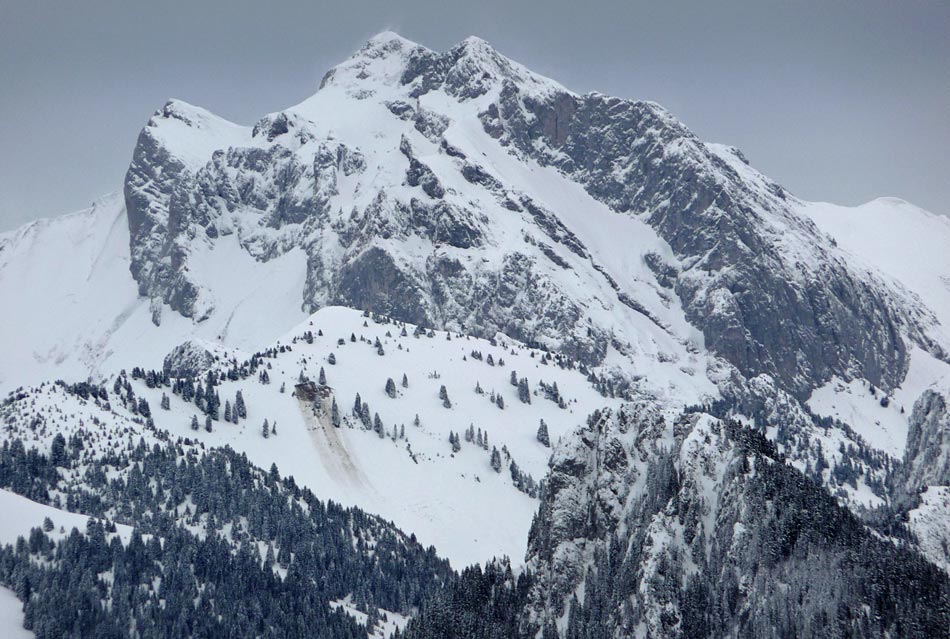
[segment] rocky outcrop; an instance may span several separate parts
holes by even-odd
[[[909,429],[902,470],[903,482],[908,492],[915,494],[929,486],[950,486],[950,416],[945,395],[928,388],[920,397],[915,404],[909,420]]]
[[[686,267],[673,284],[691,322],[702,330],[708,346],[749,376],[768,372],[801,397],[832,375],[863,377],[887,389],[900,383],[907,369],[907,350],[903,334],[936,352],[939,348],[925,336],[913,311],[908,312],[878,280],[851,270],[829,240],[788,205],[794,199],[779,186],[745,166],[742,155],[717,153],[656,104],[618,99],[596,94],[576,96],[564,91],[537,96],[525,93],[516,83],[506,82],[497,99],[481,114],[484,130],[515,150],[561,169],[617,211],[642,216],[669,244]]]
[[[163,372],[170,377],[183,378],[197,378],[209,370],[216,360],[213,353],[204,346],[194,341],[187,341],[174,348],[171,352],[166,355],[163,362]]]
[[[616,412],[599,413],[555,452],[541,506],[529,536],[528,567],[533,580],[520,617],[523,636],[599,637],[842,636],[947,636],[949,579],[915,553],[900,549],[868,532],[862,523],[815,484],[784,463],[773,444],[759,434],[740,425],[701,414],[684,414],[671,424],[641,409],[627,406]],[[909,590],[893,588],[895,583],[906,584]]]

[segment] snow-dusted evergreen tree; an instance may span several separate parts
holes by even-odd
[[[511,385],[517,387],[519,383],[519,382],[516,371],[512,370],[510,375],[510,379],[509,380]]]
[[[212,432],[212,419],[210,415],[207,415],[205,421],[205,429],[208,433]]]
[[[333,397],[331,408],[331,423],[336,427],[341,427],[341,418],[336,400]]]
[[[360,415],[361,420],[365,428],[368,429],[372,428],[373,425],[372,420],[372,416],[370,410],[369,403],[364,401],[362,407],[362,411]]]
[[[381,419],[378,413],[375,413],[373,421],[373,429],[381,439],[385,436],[385,430]]]
[[[53,440],[51,448],[50,461],[54,466],[59,466],[63,465],[67,462],[68,456],[66,450],[66,440],[62,433],[57,433]]]
[[[330,353],[327,359],[328,364],[333,365],[337,364],[336,363],[336,357],[334,353]]]
[[[265,418],[262,428],[262,434],[265,439],[270,437],[270,428],[268,419]]]
[[[353,406],[353,414],[358,417],[362,414],[362,404],[360,395],[357,391],[355,398]]]
[[[160,405],[163,410],[170,410],[170,399],[163,391]]]
[[[323,367],[321,366],[318,377],[318,382],[321,386],[325,386],[327,385],[327,381],[325,371]]]
[[[452,404],[448,396],[447,390],[444,384],[440,386],[439,396],[442,401],[445,408],[451,408]]]
[[[191,421],[190,425],[192,430],[196,431],[200,428],[197,416],[196,415],[192,415]]]
[[[388,378],[385,385],[385,394],[391,398],[396,398],[396,387],[395,383],[392,378]]]
[[[409,383],[407,375],[404,373],[402,377],[402,379],[401,384],[403,388],[407,388],[409,387]]]
[[[243,419],[247,417],[247,412],[245,403],[242,392],[241,390],[237,390],[235,400],[235,409],[236,413],[239,418]]]
[[[416,413],[413,422],[414,427],[419,427],[421,422],[418,413]]]
[[[502,463],[500,454],[496,447],[492,447],[490,462],[492,468],[496,473],[500,473],[502,467]]]
[[[497,394],[495,400],[496,405],[499,409],[503,409],[505,408],[505,404],[502,394]]]
[[[224,421],[228,422],[232,422],[232,411],[230,401],[226,400],[225,404],[224,417]]]
[[[539,427],[536,434],[536,437],[539,442],[546,447],[550,447],[550,442],[548,430],[547,426],[544,420],[541,418]]]
[[[518,383],[518,393],[519,399],[522,403],[531,404],[531,395],[529,385],[526,377],[520,379]]]

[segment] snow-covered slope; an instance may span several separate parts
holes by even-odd
[[[459,567],[505,555],[521,561],[531,520],[537,508],[538,483],[544,478],[552,447],[599,407],[620,402],[598,392],[573,360],[548,359],[548,352],[531,349],[500,334],[491,341],[438,331],[416,335],[415,326],[371,319],[352,309],[330,307],[320,310],[266,349],[259,371],[244,378],[224,379],[215,387],[222,404],[210,432],[205,431],[206,412],[165,385],[149,387],[144,378],[127,377],[137,401],[122,401],[124,391],[113,390],[108,400],[82,398],[58,383],[29,388],[1,409],[6,440],[20,435],[47,450],[57,432],[68,438],[78,431],[91,431],[87,454],[107,455],[116,443],[160,442],[166,435],[191,439],[204,448],[230,446],[264,469],[272,464],[323,499],[377,513],[430,544]],[[321,368],[330,394],[319,411],[312,401],[294,395],[301,377],[319,382]],[[225,373],[251,354],[220,350],[215,368]],[[382,433],[366,427],[353,409],[357,394],[373,418],[379,415]],[[246,417],[236,424],[225,421],[225,403],[234,408],[239,390],[246,405]],[[530,403],[523,402],[511,380],[512,373],[530,389]],[[549,446],[540,442],[537,435],[542,419],[547,427]],[[146,425],[137,402],[145,399],[152,426]],[[333,400],[338,404],[340,428],[329,419]],[[161,368],[160,363],[132,361],[128,367]],[[449,433],[458,434],[460,450],[453,451]],[[499,469],[492,469],[492,451],[498,449]],[[394,382],[393,398],[386,389],[389,378]],[[444,385],[451,407],[439,396]],[[262,384],[259,373],[266,370],[270,381]],[[274,433],[264,438],[264,420]],[[168,410],[161,409],[163,395],[169,398]],[[192,417],[198,418],[199,430],[191,430]],[[471,430],[477,441],[467,441],[466,431]]]
[[[950,244],[950,218],[929,212],[901,199],[884,197],[853,208],[821,202],[803,204],[801,210],[823,231],[831,235],[840,247],[866,267],[876,269],[895,280],[920,297],[937,316],[946,331],[950,325],[950,253],[947,249]]]
[[[140,296],[129,271],[129,230],[122,196],[114,193],[96,202],[91,208],[62,217],[37,221],[0,236],[0,299],[5,300],[5,312],[0,313],[0,332],[4,337],[0,371],[0,392],[57,378],[73,381],[92,377],[101,378],[137,362],[159,362],[169,350],[191,336],[250,349],[266,345],[305,317],[294,294],[272,284],[278,280],[291,287],[302,282],[304,259],[293,253],[263,265],[225,241],[195,258],[194,268],[214,284],[217,303],[222,312],[201,325],[171,314],[159,331],[152,323],[149,299]]]
[[[581,372],[541,359],[545,354],[500,335],[493,342],[442,332],[414,336],[415,326],[375,321],[352,309],[323,308],[277,342],[291,349],[264,360],[270,383],[262,384],[258,375],[223,381],[217,389],[222,401],[234,404],[239,389],[247,406],[247,418],[236,425],[216,420],[210,433],[204,431],[205,417],[193,402],[186,402],[166,388],[150,389],[140,380],[132,384],[139,396],[147,398],[156,425],[176,436],[193,437],[208,446],[229,446],[247,453],[251,460],[265,469],[274,463],[320,497],[383,515],[461,567],[505,554],[520,562],[537,501],[513,485],[510,461],[537,482],[544,478],[551,449],[538,441],[537,432],[543,419],[553,446],[598,407],[619,402],[597,392]],[[325,409],[316,411],[312,402],[294,396],[301,375],[317,383],[322,368],[331,396],[323,400]],[[366,427],[352,411],[357,394],[383,426],[383,434]],[[532,402],[525,405],[509,378],[527,378]],[[564,408],[544,395],[540,382],[563,389]],[[486,447],[465,440],[465,431],[485,432]],[[332,401],[337,403],[342,425],[335,428],[329,418]],[[502,464],[498,473],[491,466],[491,449],[498,449]],[[265,439],[261,430],[265,419],[278,432]],[[460,435],[460,450],[453,453],[449,432]],[[163,393],[170,397],[170,411],[159,410]],[[385,392],[388,378],[395,383],[395,398]],[[451,407],[446,409],[439,393],[445,386]],[[191,431],[191,416],[199,416],[200,431]],[[501,396],[504,409],[491,399]]]
[[[0,587],[0,625],[6,637],[10,639],[34,639],[34,633],[23,628],[24,616],[22,609],[22,602],[18,600],[13,592],[6,588]]]
[[[799,210],[808,217],[824,232],[830,235],[857,268],[876,273],[890,281],[894,287],[904,289],[934,312],[939,323],[931,329],[943,345],[950,343],[950,257],[950,219],[929,212],[897,198],[880,198],[859,206],[847,207],[821,202],[801,204]],[[814,392],[808,403],[819,414],[833,416],[849,423],[876,447],[898,457],[903,454],[911,408],[926,389],[942,391],[950,386],[950,365],[920,348],[911,348],[909,372],[900,385],[886,394],[875,390],[865,382],[834,379]],[[888,406],[881,405],[885,395]]]

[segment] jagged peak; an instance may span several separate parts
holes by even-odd
[[[163,107],[154,113],[141,133],[140,142],[144,139],[149,139],[159,144],[190,168],[194,169],[204,165],[211,157],[214,151],[234,146],[245,145],[251,138],[251,129],[234,123],[207,110],[178,99],[169,99]]]
[[[391,30],[384,30],[373,36],[369,39],[364,47],[390,47],[413,48],[421,46],[417,43],[408,39],[397,33]]]
[[[477,36],[469,36],[450,49],[448,55],[454,60],[453,69],[457,75],[470,75],[473,79],[482,84],[487,80],[501,81],[508,80],[518,85],[520,89],[533,93],[554,91],[561,92],[569,92],[563,85],[549,78],[534,72],[525,66],[502,54],[487,41]]]
[[[206,109],[189,103],[180,99],[173,98],[166,101],[162,108],[156,111],[150,121],[173,119],[178,120],[190,127],[202,128],[210,124],[228,124],[234,126],[234,123],[214,114]]]
[[[328,72],[322,80],[320,87],[334,86],[354,88],[365,83],[388,86],[400,86],[424,74],[433,84],[448,83],[451,92],[466,98],[483,94],[494,85],[503,81],[510,81],[526,92],[534,94],[552,91],[567,91],[561,84],[536,73],[500,53],[487,41],[477,36],[469,36],[443,53],[435,52],[392,31],[383,31],[370,39],[354,54]]]
[[[429,52],[428,49],[390,30],[385,30],[372,37],[350,57],[328,71],[323,78],[320,85],[321,89],[329,85],[345,85],[364,80],[370,79],[387,84],[398,83],[411,53]]]

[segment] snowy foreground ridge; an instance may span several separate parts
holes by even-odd
[[[948,636],[950,608],[950,221],[890,197],[853,208],[803,201],[758,172],[736,148],[703,142],[658,104],[568,91],[472,37],[441,54],[386,31],[327,73],[313,97],[244,127],[176,99],[156,111],[140,133],[122,188],[85,210],[0,234],[0,392],[0,544],[0,636],[160,636],[493,637]]]

